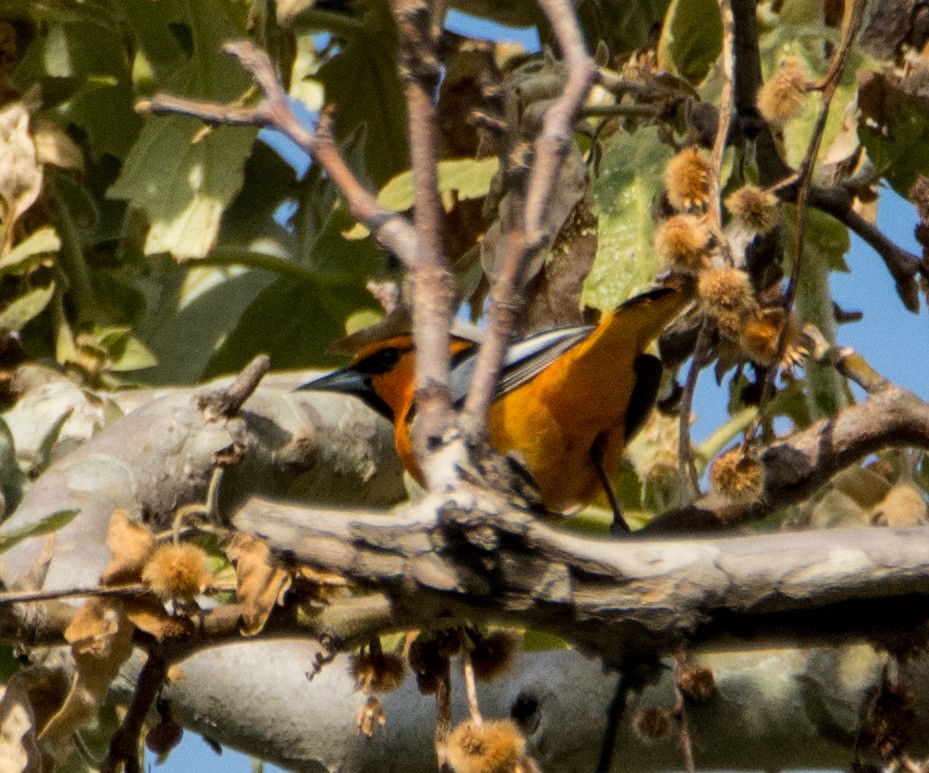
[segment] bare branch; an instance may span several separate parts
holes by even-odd
[[[807,222],[807,206],[814,169],[825,130],[831,104],[853,42],[861,26],[865,4],[863,0],[850,0],[845,5],[842,40],[835,52],[825,77],[817,87],[822,91],[817,118],[805,156],[797,173],[796,221],[793,264],[789,281],[785,294],[783,323],[779,332],[773,360],[766,376],[760,399],[758,417],[746,433],[745,448],[751,443],[760,426],[768,405],[776,391],[775,384],[789,341],[790,322],[804,255],[805,237]]]
[[[863,528],[682,541],[656,540],[595,541],[554,530],[529,515],[501,507],[499,501],[462,491],[455,502],[435,496],[424,500],[415,512],[400,516],[314,511],[251,499],[234,520],[241,529],[263,533],[270,545],[302,562],[342,574],[363,585],[380,586],[399,607],[417,607],[423,621],[462,619],[502,622],[555,633],[617,665],[689,644],[704,646],[731,645],[733,639],[807,644],[868,637],[872,632],[906,630],[926,623],[925,601],[929,596],[929,547],[922,528],[896,529]]]
[[[422,0],[395,0],[394,7],[400,41],[400,70],[405,85],[410,139],[410,150],[415,202],[414,221],[419,240],[420,252],[412,271],[413,287],[413,326],[417,352],[416,365],[416,390],[417,420],[414,426],[414,444],[427,479],[430,483],[432,467],[425,452],[429,438],[439,437],[451,420],[451,408],[449,335],[456,297],[455,280],[444,252],[444,218],[438,189],[437,112],[434,96],[439,84],[440,70],[428,5]]]
[[[236,57],[244,69],[252,74],[265,95],[255,106],[223,105],[158,92],[151,100],[140,101],[137,105],[137,112],[156,115],[176,114],[197,117],[209,124],[272,126],[288,136],[320,164],[345,198],[354,217],[366,226],[378,241],[408,266],[415,266],[419,259],[419,241],[416,231],[407,219],[380,206],[375,198],[358,180],[345,163],[330,132],[330,116],[326,113],[321,114],[319,127],[315,133],[302,124],[291,108],[272,63],[266,53],[247,40],[226,43],[224,52]]]
[[[545,217],[561,161],[573,140],[573,122],[598,74],[597,67],[586,51],[573,4],[565,0],[539,0],[560,46],[567,71],[567,81],[561,94],[546,111],[541,131],[534,144],[533,160],[527,184],[523,211],[514,213],[502,270],[491,290],[488,314],[488,334],[480,349],[471,386],[464,406],[462,422],[467,432],[478,434],[484,431],[498,376],[522,303],[520,296],[525,279],[524,272],[530,260],[546,243]]]
[[[734,27],[733,14],[730,0],[718,0],[723,31],[722,48],[722,81],[717,129],[713,145],[710,162],[711,171],[708,188],[708,213],[711,227],[719,243],[727,264],[732,265],[731,249],[723,233],[721,203],[721,185],[720,181],[723,157],[728,140],[734,102]]]

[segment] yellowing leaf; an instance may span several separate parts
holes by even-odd
[[[0,272],[26,270],[47,255],[57,253],[61,245],[60,240],[55,230],[51,227],[46,226],[37,230],[16,245],[0,261]]]
[[[5,229],[3,247],[0,251],[0,255],[6,254],[10,247],[15,224],[21,215],[31,207],[41,191],[43,176],[42,168],[37,159],[35,144],[29,130],[30,114],[25,100],[18,100],[0,110],[0,199],[3,205],[1,214]]]
[[[459,199],[483,198],[489,190],[491,182],[499,167],[499,160],[495,157],[478,160],[472,159],[441,160],[438,165],[439,183],[439,191],[443,193],[455,191]],[[378,203],[390,210],[400,212],[412,208],[414,201],[413,179],[411,171],[407,170],[391,179],[381,190],[378,195]],[[369,232],[364,226],[358,224],[343,235],[348,239],[359,239],[367,237]]]

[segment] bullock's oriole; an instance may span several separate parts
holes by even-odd
[[[614,530],[628,530],[609,483],[609,475],[617,472],[626,440],[641,427],[655,403],[661,374],[661,362],[643,351],[689,300],[690,293],[680,286],[658,288],[632,298],[604,316],[597,326],[568,326],[537,333],[513,343],[508,351],[488,420],[489,441],[502,453],[517,450],[523,454],[547,508],[562,512],[588,504],[603,488],[614,510]],[[351,365],[300,387],[354,394],[395,423],[395,446],[406,469],[422,482],[410,437],[414,403],[414,350],[412,336],[400,336],[367,345],[356,354]],[[477,344],[454,336],[451,342],[452,365],[451,384],[455,404],[462,404],[473,374]]]

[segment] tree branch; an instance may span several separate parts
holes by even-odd
[[[687,645],[718,646],[741,640],[808,644],[908,629],[926,623],[925,601],[929,596],[929,548],[922,529],[853,529],[686,541],[594,541],[560,532],[480,494],[459,492],[454,499],[427,498],[413,512],[400,516],[366,515],[319,511],[251,499],[234,520],[239,529],[261,534],[274,550],[286,552],[300,562],[339,573],[362,585],[381,587],[399,608],[416,607],[423,621],[472,619],[549,631],[617,665]]]
[[[265,96],[256,104],[249,107],[237,104],[223,105],[159,92],[150,100],[142,100],[136,105],[137,112],[155,115],[184,115],[196,117],[209,124],[271,126],[285,134],[320,164],[345,198],[354,217],[366,226],[376,239],[409,267],[415,267],[419,260],[419,238],[416,231],[406,218],[379,205],[375,197],[364,187],[347,166],[331,134],[330,115],[323,113],[315,133],[302,124],[291,108],[272,63],[266,53],[247,40],[225,43],[224,52],[237,58],[244,69],[254,77]]]
[[[573,4],[564,0],[539,0],[561,49],[567,73],[564,90],[545,112],[541,131],[535,142],[522,211],[514,211],[502,270],[491,288],[487,335],[480,349],[471,386],[464,405],[462,421],[467,432],[478,434],[484,431],[498,376],[522,304],[520,296],[525,279],[525,268],[546,242],[546,212],[558,174],[560,162],[573,141],[573,122],[598,74],[598,69],[586,51]]]

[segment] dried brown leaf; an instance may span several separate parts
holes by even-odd
[[[360,731],[369,738],[373,736],[378,727],[384,726],[386,720],[386,716],[382,705],[379,699],[370,695],[365,702],[360,708],[356,716],[356,721]]]
[[[289,573],[274,564],[269,548],[263,541],[253,536],[240,532],[234,536],[225,550],[227,557],[235,564],[237,576],[237,596],[244,606],[243,618],[241,632],[245,635],[255,635],[262,630],[275,605],[281,602],[283,596],[290,587],[291,579]]]
[[[122,509],[116,509],[111,516],[107,536],[107,546],[113,558],[101,574],[101,583],[105,585],[127,584],[139,581],[144,567],[154,550],[155,544],[155,536],[149,527],[137,521],[132,520],[128,512]]]
[[[42,755],[36,737],[35,719],[24,680],[14,676],[0,698],[0,770],[4,773],[41,773],[43,769]]]
[[[91,598],[85,603],[65,632],[65,638],[71,644],[75,668],[71,689],[62,706],[41,731],[40,740],[53,742],[70,734],[94,718],[121,666],[131,654],[134,627],[127,617],[119,600],[111,598]]]

